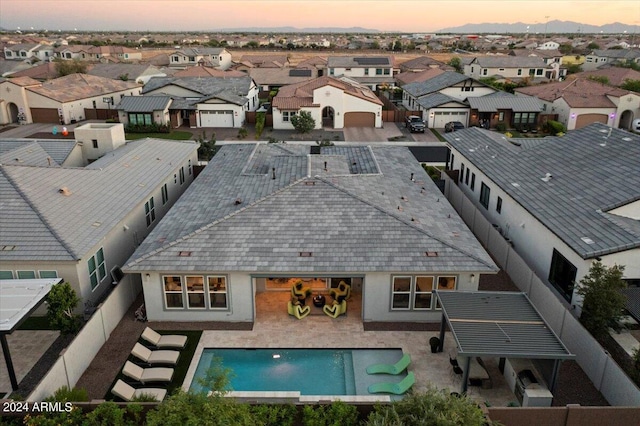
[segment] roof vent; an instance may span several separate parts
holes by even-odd
[[[511,185],[517,188],[521,186],[517,183],[515,182],[514,182],[512,182]]]
[[[587,244],[592,245],[590,244],[595,244],[595,242],[591,239],[588,237],[581,237],[581,240]]]
[[[71,195],[71,191],[66,187],[63,187],[58,190],[59,193],[65,196],[67,196]]]
[[[425,252],[426,257],[438,257],[438,252],[436,251],[429,251]]]
[[[238,198],[237,198],[234,203],[235,205],[239,205],[242,204],[242,199]]]
[[[311,252],[299,252],[299,257],[312,257],[313,253]]]
[[[191,251],[180,251],[178,254],[179,257],[190,257],[192,253]]]
[[[0,249],[3,251],[12,251],[17,247],[14,245],[5,245]]]
[[[544,177],[540,179],[546,182],[549,182],[552,178],[552,174],[550,173],[546,173]]]
[[[101,222],[97,221],[93,223],[92,222],[92,226],[96,228],[101,226]]]

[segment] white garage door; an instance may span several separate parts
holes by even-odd
[[[454,111],[450,112],[446,111],[437,111],[434,115],[434,128],[443,128],[447,122],[454,121],[458,121],[462,123],[466,126],[468,121],[467,118],[467,112],[462,112]]]
[[[200,111],[200,127],[233,127],[233,111],[228,110],[220,111]]]

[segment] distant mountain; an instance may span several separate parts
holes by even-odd
[[[370,29],[359,27],[342,28],[336,27],[303,28],[299,28],[287,26],[283,27],[257,27],[235,28],[225,28],[218,30],[221,32],[228,32],[239,33],[243,32],[248,33],[274,33],[278,34],[287,33],[378,33],[381,31],[374,29]]]
[[[541,22],[530,24],[520,22],[514,23],[494,23],[468,24],[457,27],[451,27],[438,30],[437,33],[461,33],[484,34],[494,34],[509,33],[524,34],[528,32],[530,34],[543,33],[552,34],[566,33],[577,34],[598,34],[602,32],[604,34],[622,34],[626,31],[630,35],[640,32],[638,26],[624,24],[617,22],[600,26],[578,23],[579,22],[554,20],[547,23]]]

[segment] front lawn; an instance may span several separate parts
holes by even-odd
[[[173,131],[170,133],[125,133],[126,140],[136,140],[146,138],[168,139],[171,140],[189,140],[193,138],[193,134],[191,132],[183,131]]]

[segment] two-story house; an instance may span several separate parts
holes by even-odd
[[[191,66],[206,66],[226,70],[230,68],[232,64],[232,55],[224,48],[210,48],[200,47],[198,48],[182,48],[170,54],[169,59],[170,59],[169,66],[172,68],[177,68],[182,69]]]
[[[377,90],[378,86],[384,84],[391,87],[395,84],[394,75],[394,64],[393,57],[389,56],[329,56],[327,60],[327,75],[334,77],[347,77],[361,84],[366,85],[372,90]]]
[[[464,65],[464,74],[470,77],[477,78],[486,78],[493,77],[501,81],[509,80],[514,81],[518,81],[526,78],[533,81],[544,81],[548,80],[547,71],[550,71],[552,76],[558,77],[560,64],[554,62],[548,66],[543,58],[536,56],[516,57],[518,56],[479,56]]]
[[[640,64],[640,51],[637,49],[609,49],[607,50],[593,50],[587,55],[585,61],[582,65],[583,71],[590,71],[598,68],[604,65],[623,64],[631,62],[638,64]]]

